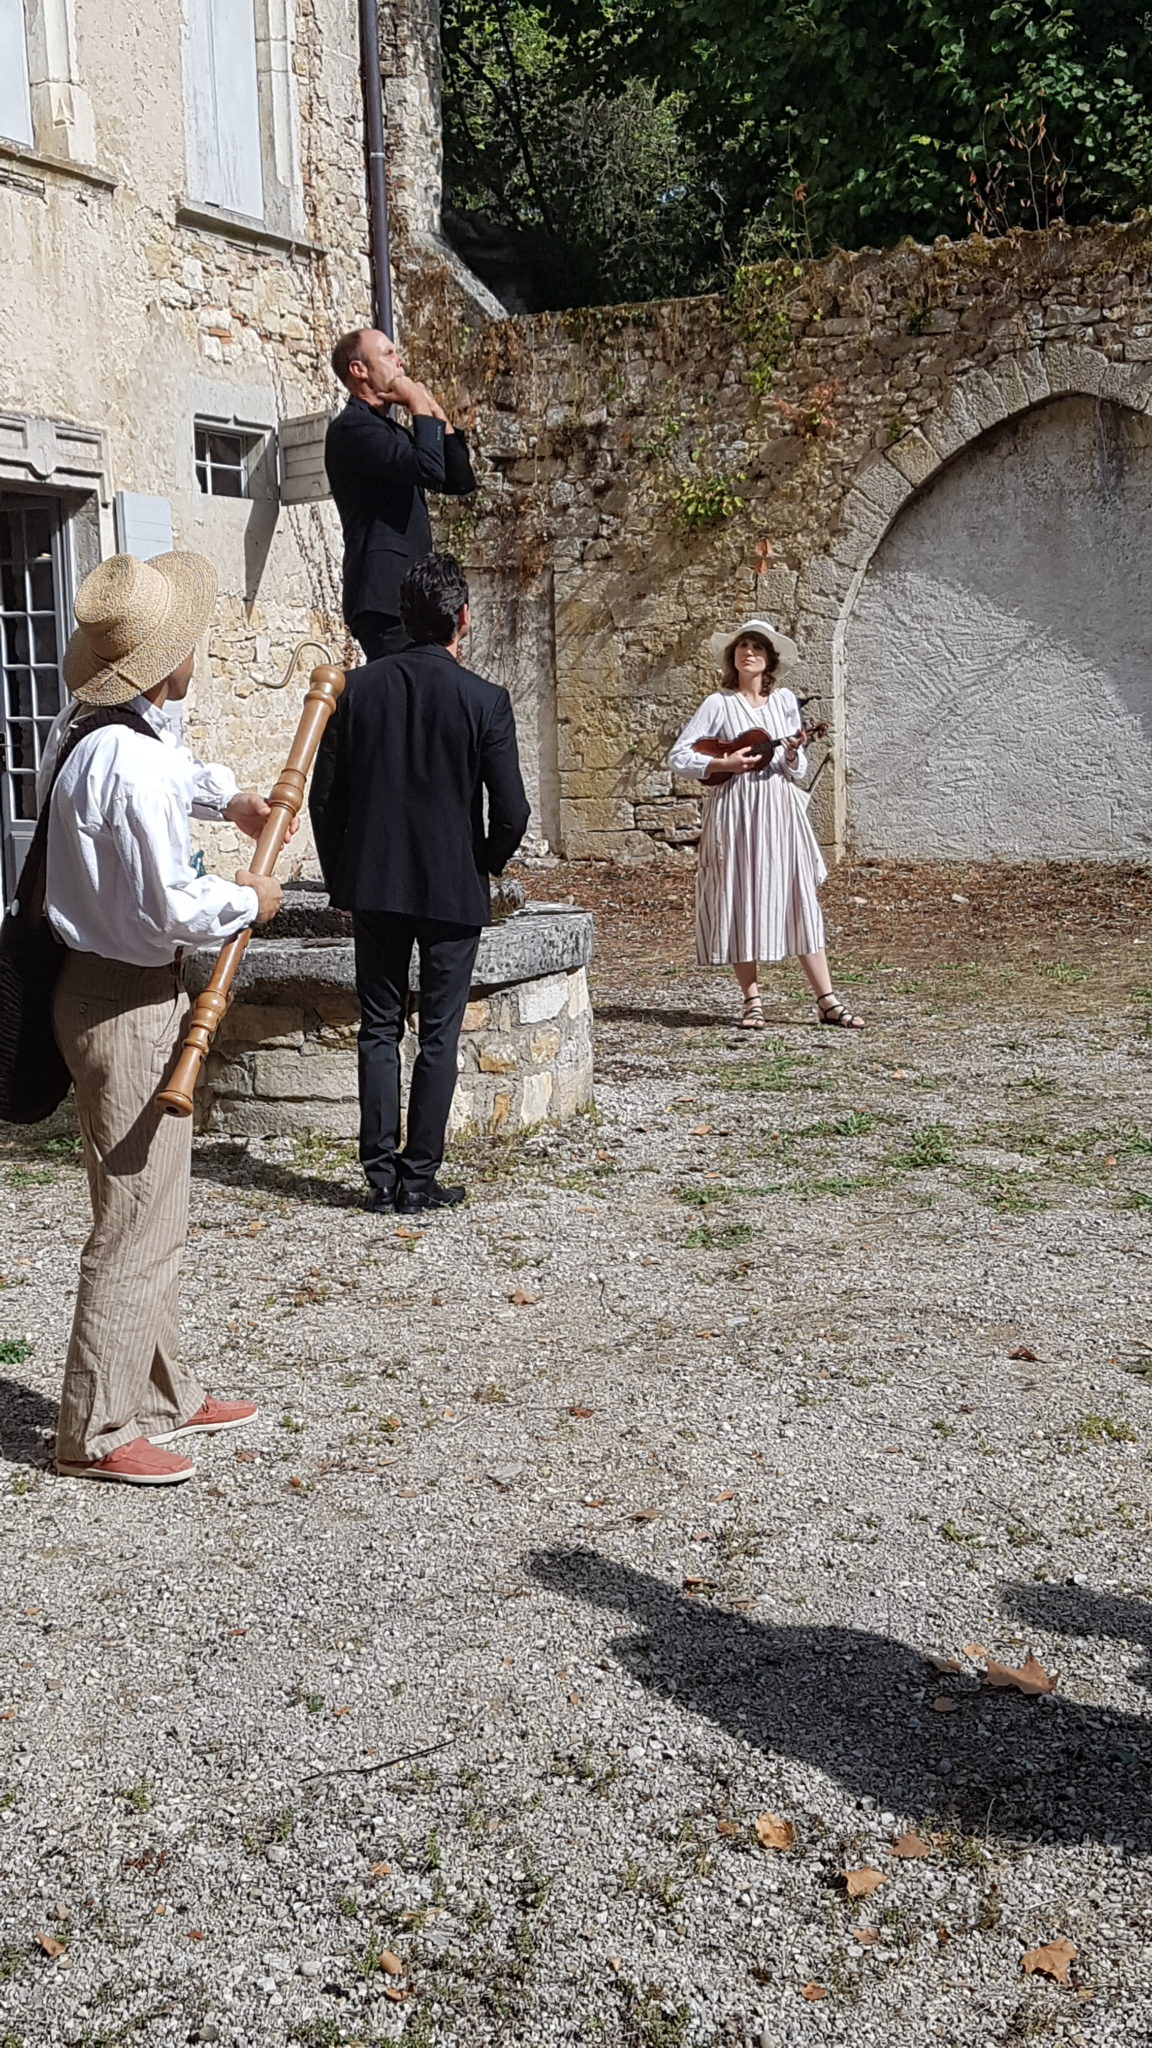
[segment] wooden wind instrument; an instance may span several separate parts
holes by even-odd
[[[302,809],[307,779],[325,729],[345,685],[345,671],[332,665],[312,669],[309,687],[288,760],[268,798],[270,809],[248,869],[258,876],[271,876],[293,821]],[[208,983],[194,1004],[191,1020],[173,1074],[155,1099],[169,1115],[186,1116],[192,1114],[194,1087],[217,1030],[229,1006],[233,981],[252,934],[249,927],[228,941],[220,952]]]

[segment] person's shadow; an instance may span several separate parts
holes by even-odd
[[[52,1439],[57,1424],[57,1406],[37,1391],[5,1375],[0,1375],[0,1456],[12,1462],[46,1468],[51,1462]]]
[[[1152,1725],[1140,1716],[1053,1695],[1030,1697],[978,1687],[974,1675],[938,1676],[911,1648],[896,1640],[853,1627],[749,1621],[587,1549],[535,1552],[526,1561],[536,1580],[557,1594],[617,1612],[635,1625],[610,1645],[617,1659],[641,1684],[750,1745],[818,1767],[852,1791],[910,1818],[936,1816],[1003,1837],[1069,1842],[1090,1838],[1143,1851],[1152,1846]],[[1149,1634],[1149,1609],[1136,1600],[1117,1602],[1079,1590],[1068,1617],[1080,1633]],[[1065,1627],[1059,1589],[1024,1587],[1010,1590],[1017,1611],[1049,1627]],[[941,1713],[931,1703],[943,1696],[955,1705]]]

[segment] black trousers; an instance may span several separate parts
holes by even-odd
[[[349,629],[364,651],[366,660],[372,661],[407,649],[412,642],[399,617],[379,612],[363,611],[349,621]]]
[[[359,1157],[371,1187],[389,1195],[399,1185],[409,1189],[428,1185],[442,1162],[446,1126],[456,1081],[458,1041],[480,937],[480,928],[395,914],[358,912],[353,914],[356,974],[361,1017],[358,1039],[360,1118]],[[412,944],[419,948],[419,1050],[413,1073],[404,1150],[400,1153],[400,1042],[406,1022]]]

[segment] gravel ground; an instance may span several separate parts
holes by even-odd
[[[468,1207],[407,1231],[363,1213],[345,1147],[199,1145],[185,1295],[188,1351],[215,1390],[261,1401],[249,1435],[204,1441],[193,1486],[157,1496],[57,1481],[45,1463],[86,1201],[68,1130],[33,1134],[4,1153],[0,1517],[0,2048],[62,2043],[409,2044],[682,2045],[1145,2043],[1152,2031],[1148,1432],[1152,1424],[1152,1142],[1147,1115],[1152,999],[1128,960],[1072,966],[1060,930],[1011,971],[921,945],[912,977],[842,923],[840,961],[867,1033],[818,1032],[789,977],[773,979],[763,1039],[734,1041],[726,977],[687,968],[656,880],[621,882],[598,970],[599,1113],[566,1132],[464,1151]],[[989,1658],[1019,1669],[1030,1650],[1058,1685],[1036,1697],[982,1681]],[[1066,1985],[1024,1971],[1022,1956],[1059,1938],[1076,1947]],[[761,1846],[761,1816],[791,1824],[791,1848]],[[884,1882],[850,1898],[843,1873],[869,1868]],[[624,942],[640,920],[651,942],[640,966]],[[927,1854],[896,1856],[892,1842],[911,1829]]]

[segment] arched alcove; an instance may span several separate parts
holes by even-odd
[[[1147,858],[1152,851],[1152,418],[1109,399],[1068,394],[1037,405],[977,436],[906,502],[872,553],[844,625],[842,674],[848,843],[856,851],[906,858]]]

